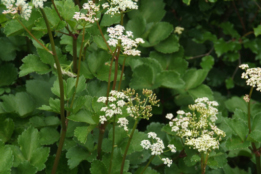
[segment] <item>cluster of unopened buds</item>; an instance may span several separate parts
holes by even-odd
[[[143,140],[141,141],[141,145],[143,148],[144,149],[150,149],[151,151],[151,155],[160,155],[165,152],[163,151],[165,148],[163,141],[159,138],[155,132],[149,132],[148,134],[148,138],[151,138],[151,142],[150,140]],[[168,158],[162,158],[162,162],[163,161],[165,165],[166,163],[169,168],[172,163],[172,160]],[[170,151],[174,153],[176,152],[176,148],[173,144],[169,144],[168,147]]]
[[[131,39],[133,38],[133,33],[130,31],[126,31],[126,35],[124,34],[123,33],[125,29],[124,27],[120,25],[116,25],[115,27],[109,27],[107,30],[108,34],[109,32],[109,37],[108,44],[111,46],[116,47],[120,42],[120,44],[123,48],[123,54],[128,55],[136,56],[140,56],[140,51],[135,49],[137,48],[139,43],[144,43],[144,40],[141,38],[136,38],[135,40]]]
[[[215,126],[215,122],[217,119],[218,110],[214,107],[218,106],[218,103],[214,101],[210,101],[205,97],[194,100],[196,104],[189,105],[190,112],[186,112],[181,110],[177,112],[178,117],[174,118],[173,114],[166,114],[166,118],[170,120],[169,125],[172,131],[177,133],[175,134],[181,138],[186,137],[185,144],[192,147],[200,152],[202,151],[206,153],[214,149],[219,149],[219,142],[221,139],[221,137],[225,137],[225,132],[224,132]]]

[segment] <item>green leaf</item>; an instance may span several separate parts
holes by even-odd
[[[208,159],[207,164],[210,168],[214,169],[223,168],[227,163],[227,155],[223,153],[218,153],[212,156],[210,155]]]
[[[15,59],[16,55],[16,51],[17,49],[16,45],[13,44],[11,40],[6,37],[1,37],[0,40],[0,60],[6,61],[10,61]]]
[[[14,65],[15,64],[9,63],[5,64],[0,65],[0,87],[11,85],[17,78],[17,70]]]
[[[234,38],[239,39],[240,37],[240,36],[236,30],[234,29],[234,25],[231,23],[227,21],[228,22],[225,22],[219,25],[223,30],[224,34],[230,35]]]
[[[53,67],[55,62],[54,61],[53,55],[52,54],[41,47],[39,48],[37,48],[37,52],[39,56],[41,61],[46,64],[48,64],[52,67]],[[56,46],[56,48],[55,46],[57,56],[59,60],[60,64],[67,64],[66,55],[62,54],[62,52],[60,48]],[[50,45],[48,46],[49,50],[50,50]]]
[[[175,35],[173,34],[165,40],[161,42],[157,45],[154,48],[158,51],[162,53],[173,53],[178,51],[180,46],[178,37]]]
[[[70,169],[72,169],[76,167],[80,164],[81,161],[86,160],[87,160],[87,158],[90,154],[86,148],[80,146],[76,146],[71,148],[67,151],[66,156],[67,159],[68,157],[68,164]]]
[[[103,36],[93,36],[93,40],[95,44],[96,42],[97,47],[103,49],[104,50],[108,50],[108,48],[105,42],[102,37]]]
[[[71,21],[76,11],[78,12],[79,10],[79,8],[77,4],[76,6],[72,0],[66,0],[62,2],[60,2],[56,1],[55,3],[57,6],[59,12],[62,18],[66,21]]]
[[[227,80],[226,78],[225,84],[226,82],[226,87],[227,89],[231,89],[234,88],[234,82],[232,78],[228,78]]]
[[[260,35],[261,33],[261,25],[257,25],[259,26],[255,28],[252,29],[254,29],[254,33],[256,37]]]
[[[153,79],[154,78],[153,74],[153,70],[150,66],[146,65],[142,65],[137,67],[133,70],[133,76],[130,83],[130,87],[136,89],[141,89],[145,88],[149,89],[153,89],[157,88],[160,84],[154,84]]]
[[[27,161],[22,162],[24,163],[19,164],[19,165],[18,167],[14,169],[14,174],[36,174],[37,170],[37,168],[32,165]]]
[[[100,50],[96,52],[92,52],[87,58],[87,64],[92,66],[89,66],[90,72],[97,78],[102,81],[104,81],[108,82],[109,73],[110,69],[110,63],[111,55],[104,51],[100,51]],[[118,70],[117,79],[118,81],[120,78],[121,72],[122,71]],[[114,73],[111,73],[111,77],[110,81],[113,81],[114,75]],[[115,68],[115,66],[113,63],[112,70],[110,71],[114,72]]]
[[[100,26],[104,26],[106,27],[110,26],[114,24],[119,24],[121,20],[121,15],[113,15],[113,16],[109,14],[104,14],[101,21]]]
[[[202,68],[203,69],[209,70],[212,69],[212,68],[214,64],[214,58],[210,55],[203,57],[201,61],[200,65]]]
[[[88,65],[86,61],[82,61],[81,64],[80,74],[81,74],[87,79],[93,79],[94,77],[94,76],[90,71],[89,65]]]
[[[81,110],[75,114],[71,115],[68,117],[66,117],[70,120],[77,122],[82,122],[92,124],[98,124],[93,120],[92,116],[93,118],[93,114],[90,111],[82,109],[83,110]]]
[[[151,45],[155,45],[159,43],[160,41],[164,40],[170,35],[173,30],[173,26],[169,23],[165,22],[160,22],[153,26],[153,27],[150,31],[148,38]]]
[[[232,97],[232,98],[227,100],[226,102],[225,100],[225,105],[227,109],[231,112],[233,112],[237,109],[241,109],[244,113],[247,113],[247,104],[242,98],[236,97]]]
[[[58,141],[60,137],[60,135],[55,128],[47,127],[43,128],[42,128],[39,133],[39,143],[42,145],[50,145]]]
[[[165,8],[165,4],[163,0],[142,0],[139,6],[138,10],[134,10],[128,13],[127,13],[129,18],[134,19],[140,16],[141,16],[145,19],[147,23],[153,22],[157,22],[161,21],[161,19],[165,16],[166,12],[164,9]]]
[[[95,96],[97,97],[106,96],[107,90],[107,84],[108,83],[104,82],[98,80],[94,80],[89,82],[88,81],[87,90],[89,94],[89,95],[94,97]]]
[[[117,126],[116,128],[115,126],[115,132],[117,132],[115,135],[115,145],[119,145],[125,140],[126,140],[127,137],[128,139],[128,132],[127,132],[122,128]],[[113,129],[110,129],[108,137],[111,141],[113,138]]]
[[[184,75],[183,79],[185,82],[186,83],[185,88],[186,90],[194,88],[200,85],[205,79],[208,73],[208,70],[201,69],[199,70],[193,69],[189,69],[189,71],[188,69]]]
[[[77,127],[76,128],[74,131],[74,135],[81,143],[85,144],[86,140],[87,142],[87,137],[90,132],[97,126],[95,125],[89,125],[91,126]]]
[[[182,0],[184,4],[185,3],[186,5],[190,5],[191,0]]]
[[[210,100],[211,100],[215,99],[213,97],[213,93],[210,87],[204,84],[202,84],[196,87],[197,88],[189,89],[188,92],[193,98],[194,99],[205,97],[206,97]]]
[[[31,55],[26,56],[22,61],[23,61],[23,65],[20,68],[19,77],[21,77],[33,72],[36,72],[40,74],[44,74],[49,72],[50,71],[50,67],[40,61],[39,57],[38,57],[35,55],[29,54]]]
[[[35,107],[33,106],[35,106],[34,102],[32,98],[28,93],[24,92],[17,92],[15,96],[13,95],[7,95],[0,97],[3,101],[3,103],[0,103],[0,114],[1,112],[1,107],[4,112],[10,113],[14,112],[18,114],[22,117],[26,117],[27,116],[34,111]]]
[[[233,168],[231,167],[227,164],[223,167],[224,173],[225,174],[247,174],[249,173],[245,171],[241,169],[240,169],[237,167]]]
[[[247,140],[254,142],[259,142],[260,144],[261,140],[261,136],[260,138],[261,130],[254,130],[248,135],[248,139]],[[252,141],[253,140],[255,141]]]
[[[13,165],[13,161],[14,159],[11,148],[6,146],[4,146],[4,144],[0,142],[0,165],[1,163],[0,168],[0,173],[3,174],[11,174],[11,168]]]
[[[37,170],[41,171],[42,170],[45,168],[45,163],[49,155],[49,148],[45,147],[46,148],[40,147],[39,136],[39,134],[37,130],[37,129],[30,127],[24,131],[18,138],[18,143],[20,147],[22,153],[25,159],[32,165],[37,168]]]
[[[126,25],[126,31],[132,31],[133,33],[134,38],[137,38],[142,36],[142,35],[145,31],[146,27],[146,23],[145,19],[141,16],[138,16],[128,21]]]
[[[243,142],[245,140],[248,134],[248,128],[245,124],[240,121],[241,120],[235,119],[223,118],[223,119],[228,126],[233,130],[234,134],[239,136]]]
[[[58,117],[53,116],[49,116],[45,117],[36,116],[31,118],[30,118],[29,122],[31,123],[33,127],[38,128],[40,128],[50,126],[58,126],[60,125],[60,121]]]
[[[5,120],[0,122],[0,142],[2,141],[4,143],[8,141],[11,137],[13,133],[14,129],[14,125],[15,127],[13,120],[9,118],[5,119]]]
[[[150,167],[147,167],[146,169],[142,174],[160,174],[158,172]],[[142,170],[143,172],[143,170],[145,166],[140,166],[134,174],[141,174]]]
[[[227,146],[228,150],[232,151],[233,150],[244,149],[248,149],[248,148],[251,144],[251,142],[249,141],[243,141],[239,138],[241,137],[235,136],[233,135],[232,137],[228,138],[226,142],[226,148]]]
[[[91,166],[90,170],[91,174],[106,174],[108,173],[107,168],[106,168],[104,163],[101,161],[96,160],[91,163]]]
[[[154,83],[158,83],[160,84],[164,87],[165,87],[173,89],[180,88],[184,87],[185,83],[181,78],[179,74],[175,71],[173,70],[169,70],[171,71],[163,71],[159,74],[158,75],[156,78],[156,82]]]
[[[217,55],[219,57],[223,54],[228,52],[229,51],[237,51],[241,49],[241,44],[237,41],[233,41],[227,42],[222,39],[224,38],[222,38],[220,39],[214,43],[214,47]]]

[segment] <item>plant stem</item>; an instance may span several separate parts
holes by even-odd
[[[203,156],[205,156],[204,153],[201,153],[201,174],[205,174],[206,167],[209,153],[206,154],[206,158]]]
[[[143,174],[153,159],[154,159],[155,155],[153,155],[150,159],[149,161],[144,168],[140,174]]]
[[[98,157],[96,158],[101,159],[101,150],[103,138],[104,132],[105,132],[106,124],[101,124],[99,128],[99,134],[98,145],[97,149],[98,153]],[[117,48],[116,48],[112,56],[111,62],[110,65],[110,67],[108,81],[107,92],[106,97],[107,95],[106,105],[108,104],[108,100],[110,88],[110,82],[112,67],[113,62],[115,54],[117,50]]]
[[[73,37],[73,72],[76,73],[77,73],[77,38],[79,37]]]
[[[65,138],[66,132],[66,125],[65,121],[66,121],[64,113],[64,91],[62,75],[59,60],[57,56],[55,46],[53,37],[49,24],[48,20],[43,9],[40,9],[46,24],[50,41],[53,53],[54,53],[53,56],[56,64],[58,76],[59,81],[60,95],[60,105],[61,125],[62,129],[61,131],[61,135],[58,148],[55,159],[52,171],[52,174],[55,174],[57,169],[61,153]]]
[[[113,159],[114,148],[115,140],[115,126],[116,122],[115,124],[116,117],[114,114],[113,128],[113,134],[112,147],[111,154],[110,163],[109,170],[109,174],[111,174],[112,165]]]
[[[111,54],[113,53],[105,38],[100,26],[98,21],[96,22],[102,37],[105,43]]]
[[[260,158],[260,156],[256,147],[255,143],[251,142],[253,143],[251,143],[253,151],[255,155],[256,161],[256,169],[258,174],[261,174]],[[250,108],[251,104],[250,101],[254,87],[251,87],[249,94],[248,110],[248,122],[249,134],[250,134],[252,130],[251,129],[251,112]]]
[[[46,47],[32,34],[23,24],[18,18],[17,20],[28,33],[35,41],[39,44],[47,51],[53,55],[55,54]]]
[[[114,78],[113,85],[112,89],[114,90],[116,86],[117,79],[118,67],[118,62],[120,50],[120,47],[118,47],[118,50],[117,55],[115,61],[115,65]]]
[[[130,143],[132,139],[133,135],[138,123],[138,119],[136,119],[135,122],[134,127],[133,125],[132,131],[129,138],[125,151],[123,157],[121,167],[120,174],[123,174],[123,172],[125,161],[127,154],[130,144]]]
[[[121,84],[124,71],[125,64],[126,58],[125,56],[122,66],[122,68],[121,75],[118,87],[118,91],[120,91]]]
[[[76,93],[77,88],[79,80],[80,72],[81,63],[82,53],[84,45],[84,40],[85,28],[85,24],[83,28],[83,33],[81,45],[80,50],[79,56],[79,60],[77,72],[77,77],[75,87],[75,92],[74,92],[70,106],[70,108],[72,108],[74,100]],[[76,58],[76,64],[74,65],[77,65],[77,57]],[[71,113],[67,114],[70,115],[70,114]],[[77,56],[77,52],[76,55]]]

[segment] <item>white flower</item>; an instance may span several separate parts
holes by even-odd
[[[107,9],[106,8],[110,7],[110,6],[107,1],[106,3],[102,4],[103,9]]]
[[[162,160],[164,163],[165,165],[166,163],[168,167],[170,167],[172,163],[172,160],[168,158],[162,158]]]
[[[133,0],[136,2],[134,2],[131,0],[111,0],[110,4],[110,8],[107,10],[105,14],[110,14],[112,15],[121,13],[121,11],[126,11],[128,9],[138,9],[137,0]],[[106,4],[101,5],[105,8],[109,7],[108,3],[104,3]]]
[[[167,119],[171,120],[173,118],[173,114],[172,113],[168,113],[166,116]]]
[[[33,2],[32,2],[35,7],[36,8],[41,7],[39,8],[43,8],[43,3],[47,1],[48,0],[33,0]]]
[[[182,115],[186,113],[182,110],[181,110],[177,111],[178,116],[179,115]]]
[[[157,136],[158,135],[154,132],[149,132],[148,134],[148,138],[151,138],[155,139]]]
[[[119,39],[121,42],[120,42],[123,48],[123,54],[127,55],[138,56],[139,56],[141,52],[138,50],[135,49],[137,48],[139,43],[144,43],[143,39],[139,38],[134,39],[136,40],[131,39],[133,38],[133,36],[132,32],[128,31],[126,31],[126,35],[123,34],[123,33],[125,29],[124,27],[120,25],[116,25],[115,27],[109,27],[107,30],[108,34],[109,32],[109,37],[110,37],[108,41],[107,41],[110,46],[116,47],[118,43]]]
[[[177,126],[173,126],[172,129],[173,132],[177,132],[179,129],[179,127]]]
[[[16,4],[14,0],[3,0],[2,3],[6,6],[7,10],[5,10],[4,9],[3,14],[18,14],[16,13],[20,14],[20,16],[26,20],[29,20],[32,10],[32,7],[28,5],[29,4],[24,1],[26,0],[17,0],[16,2]],[[14,4],[14,2],[15,3],[15,7]]]
[[[119,107],[123,107],[125,104],[125,102],[123,100],[119,100],[118,102],[117,100],[117,104]]]
[[[104,124],[105,120],[106,122],[107,120],[105,116],[100,116],[99,118],[99,122],[102,124]]]
[[[246,102],[248,103],[250,101],[249,97],[250,96],[246,94],[243,98],[245,101]]]
[[[145,149],[149,149],[151,146],[151,144],[149,140],[145,140],[141,141],[141,146]]]
[[[124,127],[124,130],[127,131],[128,131],[127,124],[128,126],[129,121],[125,118],[119,118],[118,122],[116,122],[120,124],[119,128],[120,127]]]
[[[176,152],[176,148],[173,144],[169,144],[168,146],[171,151],[171,152],[175,153]]]
[[[105,97],[99,97],[97,101],[98,102],[106,103],[107,98]]]
[[[84,3],[83,5],[83,9],[87,10],[89,11],[85,14],[79,12],[75,12],[75,15],[72,17],[78,21],[79,20],[85,20],[87,22],[94,23],[94,22],[99,20],[100,19],[95,17],[97,12],[98,12],[100,8],[99,4],[97,7],[93,1],[91,0],[89,0],[88,3]]]
[[[175,30],[174,33],[183,34],[181,33],[185,30],[183,29],[185,28],[177,26],[176,28],[175,26]]]
[[[253,87],[257,87],[256,89],[257,91],[261,91],[261,68],[257,67],[258,68],[249,68],[247,64],[243,64],[239,66],[241,68],[247,72],[243,72],[241,78],[246,79],[247,86],[248,85]]]

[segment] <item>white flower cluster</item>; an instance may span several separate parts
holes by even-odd
[[[206,97],[195,99],[195,105],[189,105],[189,109],[193,112],[185,112],[181,110],[177,112],[179,118],[173,118],[173,114],[166,114],[166,118],[170,120],[169,124],[172,131],[182,138],[185,137],[186,139],[185,144],[191,146],[201,152],[201,151],[205,152],[210,151],[213,149],[219,149],[219,141],[222,139],[220,138],[225,136],[225,132],[224,132],[215,126],[215,122],[217,119],[218,110],[214,107],[219,105],[214,101],[210,101]]]
[[[239,66],[242,69],[247,71],[245,72],[243,72],[241,76],[241,78],[246,79],[247,79],[246,81],[247,85],[254,87],[257,87],[256,90],[261,92],[261,68],[257,67],[258,68],[248,68],[250,67],[246,64],[243,64]]]
[[[160,155],[164,152],[163,151],[165,148],[163,141],[159,138],[158,138],[156,133],[154,132],[149,132],[148,134],[148,138],[151,138],[153,143],[150,142],[152,141],[146,140],[142,140],[141,142],[141,146],[145,149],[150,149],[151,151],[151,155]],[[166,163],[169,168],[173,161],[167,158],[163,158],[162,161],[163,161],[165,165]],[[176,147],[174,145],[170,144],[168,146],[171,151],[171,152],[175,153],[176,151]],[[156,142],[153,141],[157,140],[156,141]]]
[[[99,4],[97,7],[93,1],[91,0],[89,0],[88,3],[84,3],[83,5],[83,9],[88,10],[87,14],[82,13],[78,12],[75,12],[75,15],[72,17],[78,21],[79,20],[84,20],[91,23],[95,23],[94,22],[99,20],[99,18],[96,18],[96,14],[99,10],[100,8]]]
[[[110,5],[107,3],[105,3],[102,5],[103,9],[110,8],[104,13],[107,14],[111,14],[112,16],[116,14],[120,14],[122,12],[126,11],[128,9],[138,9],[137,1],[139,0],[134,0],[134,2],[131,0],[111,0]]]
[[[130,31],[126,31],[126,35],[123,34],[123,33],[125,29],[124,27],[120,25],[116,25],[115,27],[109,27],[107,30],[108,34],[109,32],[109,37],[108,44],[111,46],[116,47],[118,43],[119,39],[121,42],[121,44],[123,48],[123,54],[128,55],[136,56],[140,56],[140,51],[135,49],[137,48],[139,43],[144,43],[144,40],[141,38],[136,38],[135,40],[131,39],[133,38],[133,33]]]
[[[5,10],[1,13],[6,14],[12,14],[12,15],[16,14],[20,14],[22,18],[27,19],[25,20],[29,20],[32,10],[32,7],[28,5],[25,1],[26,0],[17,0],[16,2],[16,4],[14,0],[2,0],[2,3],[6,6],[7,10]]]
[[[33,2],[32,2],[35,7],[36,8],[41,7],[39,8],[43,8],[43,3],[47,1],[48,0],[33,0]]]
[[[112,96],[108,97],[108,102],[109,102],[107,106],[101,108],[101,111],[105,113],[105,114],[99,117],[100,118],[99,120],[101,124],[104,124],[104,122],[111,118],[114,115],[121,115],[123,106],[125,106],[126,102],[123,100],[127,99],[128,101],[128,96],[127,96],[122,92],[120,92],[113,90],[110,93],[110,95]],[[127,124],[128,126],[128,120],[125,118],[119,118],[118,122],[116,122],[120,124],[120,127],[123,127],[125,131],[128,131]],[[97,101],[97,102],[106,103],[107,99],[107,97],[99,97]]]
[[[178,27],[175,27],[174,33],[182,34],[182,33],[184,30],[184,28],[182,27],[176,26]]]
[[[66,75],[70,77],[77,77],[77,75],[69,71],[69,69],[65,69],[61,68],[61,70],[62,74]],[[57,69],[57,67],[55,63],[54,64],[54,68]]]

